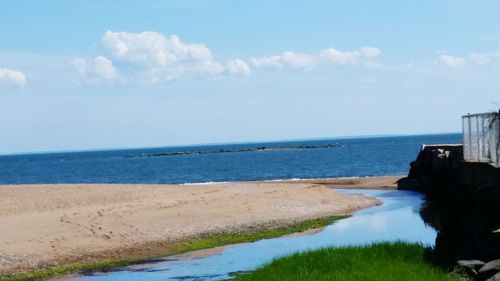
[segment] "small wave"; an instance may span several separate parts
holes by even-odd
[[[262,181],[269,182],[276,182],[293,181],[297,181],[310,180],[312,179],[302,178],[291,178],[289,179],[278,179],[264,180]]]
[[[178,185],[207,185],[218,184],[222,184],[231,183],[226,181],[216,182],[210,181],[208,182],[201,182],[187,183],[183,183]]]
[[[279,182],[302,181],[313,181],[341,179],[347,179],[368,178],[373,176],[353,176],[351,177],[331,177],[309,178],[298,178],[276,179],[267,179],[245,180],[223,181],[195,182],[191,183],[189,182],[178,184],[181,185],[201,185],[224,184],[232,183],[249,182]]]
[[[263,180],[261,181],[270,182],[279,182],[298,181],[307,181],[326,180],[333,180],[346,179],[350,179],[365,178],[374,177],[372,176],[352,176],[350,177],[330,177],[310,178],[297,178],[283,179],[279,179]]]

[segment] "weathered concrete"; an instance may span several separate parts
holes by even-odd
[[[488,190],[494,193],[500,192],[500,168],[497,168],[487,163],[471,162],[463,161],[463,145],[423,145],[421,150],[416,160],[410,163],[410,169],[408,177],[398,182],[400,189],[418,190],[427,193],[440,193],[449,194],[449,192],[472,192]]]

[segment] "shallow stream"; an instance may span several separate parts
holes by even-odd
[[[376,197],[383,202],[383,205],[374,207],[356,212],[350,217],[328,226],[319,232],[302,235],[295,235],[263,240],[252,243],[241,244],[220,248],[220,251],[202,251],[197,254],[180,255],[167,258],[161,261],[126,267],[116,271],[75,277],[67,280],[75,281],[156,280],[186,280],[190,281],[199,280],[221,280],[228,279],[236,272],[253,270],[275,258],[296,252],[309,250],[332,246],[360,245],[381,241],[394,241],[399,240],[411,242],[416,242],[432,246],[436,237],[436,233],[432,228],[425,225],[419,214],[423,199],[419,193],[406,191],[366,190],[338,190],[344,193],[357,193]]]

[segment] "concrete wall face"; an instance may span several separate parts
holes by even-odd
[[[491,146],[492,154],[492,161],[494,164],[495,162],[497,167],[500,167],[500,119],[498,115],[497,114],[497,118],[494,121],[492,134],[492,142]]]
[[[500,126],[499,113],[486,113],[480,114],[467,115],[462,117],[463,125],[463,136],[464,160],[471,162],[479,162],[490,163],[497,167],[500,167]]]

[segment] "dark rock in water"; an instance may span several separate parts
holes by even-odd
[[[338,147],[342,147],[342,145],[336,144],[328,144],[324,145],[312,145],[290,146],[268,146],[270,147],[264,146],[232,149],[228,148],[222,148],[214,150],[187,151],[162,152],[151,154],[128,155],[123,156],[127,158],[136,157],[151,157],[174,156],[179,156],[196,154],[197,155],[207,154],[228,153],[246,152],[265,151],[295,150],[310,149],[334,148]]]

